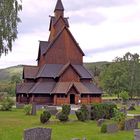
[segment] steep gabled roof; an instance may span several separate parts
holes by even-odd
[[[99,88],[94,84],[92,83],[87,82],[89,83],[86,82],[81,83],[92,93],[97,94],[102,94],[104,92]]]
[[[37,78],[41,77],[48,78],[56,78],[58,74],[58,72],[62,69],[63,65],[61,64],[46,64],[41,68],[40,69],[36,77]]]
[[[58,76],[58,77],[61,76],[68,67],[71,66],[80,77],[84,79],[92,79],[92,76],[86,68],[82,65],[74,65],[69,62],[67,64],[63,66],[61,70],[59,71]]]
[[[58,10],[63,11],[64,11],[64,8],[61,0],[57,0],[56,7],[55,5],[55,10],[54,11]]]
[[[92,76],[90,72],[82,65],[73,65],[72,63],[73,68],[78,72],[81,77],[81,78],[92,79]]]
[[[38,74],[39,67],[37,66],[24,66],[23,69],[23,79],[35,79],[36,77],[37,72]]]
[[[102,94],[103,92],[102,90],[97,87],[97,86],[92,83],[88,83],[74,82],[58,82],[52,91],[52,94],[68,94],[68,93],[73,86],[78,92],[78,93],[83,94],[94,94],[92,93],[97,94]]]
[[[72,34],[66,26],[64,26],[56,36],[50,43],[47,50],[44,54],[45,55],[50,48],[53,47],[53,46],[56,41],[60,36],[62,34],[64,30],[66,30],[72,39],[79,50],[82,54],[84,56],[85,55],[81,49],[79,45],[76,41]]]
[[[49,42],[47,41],[40,41],[39,46],[38,56],[37,60],[39,60],[40,56],[41,56],[47,51]]]
[[[37,95],[37,93],[42,94],[46,94],[44,93],[49,94],[52,92],[52,91],[56,83],[54,82],[39,82],[37,83],[30,89],[29,93],[34,93],[32,94],[36,93]]]
[[[17,95],[18,93],[22,94],[23,93],[29,93],[30,89],[34,86],[35,83],[21,83],[23,84],[19,84],[17,89],[16,90]]]
[[[58,82],[52,92],[52,94],[67,94],[68,90],[70,89],[73,84],[70,82]]]
[[[61,17],[64,21],[66,26],[69,27],[69,25],[68,18],[65,18],[61,16],[60,17],[56,19],[55,17],[51,16],[50,15],[51,19],[50,19],[49,32],[51,29],[51,25],[55,26],[53,25],[56,24]]]

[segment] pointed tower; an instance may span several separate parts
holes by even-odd
[[[79,45],[70,31],[69,28],[68,18],[64,17],[64,8],[61,0],[57,0],[57,4],[56,4],[54,12],[54,16],[50,16],[50,24],[49,28],[50,34],[48,41],[40,41],[37,62],[38,60],[38,66],[24,66],[23,72],[23,76],[24,82],[16,86],[16,98],[17,104],[25,104],[29,103],[42,105],[43,104],[51,105],[72,104],[88,104],[97,102],[101,102],[101,97],[102,91],[93,83],[92,79],[93,77],[83,65],[83,58],[84,54]]]
[[[61,0],[57,0],[57,1],[54,12],[55,13],[55,17],[58,18],[61,16],[63,17],[64,15],[64,8]]]

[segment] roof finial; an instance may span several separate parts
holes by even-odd
[[[61,0],[57,0],[57,3],[54,11],[59,10],[60,11],[64,11],[64,8]]]

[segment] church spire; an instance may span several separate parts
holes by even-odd
[[[57,0],[57,1],[54,12],[56,17],[62,16],[63,18],[64,12],[64,8],[61,0]]]
[[[57,2],[54,12],[57,10],[62,11],[64,11],[64,8],[61,0],[57,0]]]

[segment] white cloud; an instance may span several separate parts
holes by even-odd
[[[85,61],[110,61],[117,56],[121,56],[125,54],[125,53],[129,51],[133,53],[140,53],[140,44],[138,47],[138,43],[140,40],[140,27],[139,29],[140,21],[140,0],[126,0],[122,2],[122,0],[111,0],[107,3],[97,0],[88,0],[86,1],[74,0],[69,3],[65,0],[62,0],[64,4],[66,11],[65,15],[70,17],[69,22],[70,20],[70,29],[74,35],[75,38],[82,48],[86,54]],[[39,1],[35,0],[23,0],[23,10],[21,14],[22,22],[19,27],[19,35],[17,40],[13,47],[13,51],[6,56],[2,56],[0,59],[0,68],[14,65],[23,64],[30,64],[28,65],[36,64],[36,60],[38,52],[38,40],[47,40],[49,32],[48,29],[50,19],[48,15],[52,15],[55,6],[56,0],[43,0]],[[110,49],[112,45],[112,50]]]

